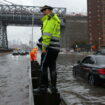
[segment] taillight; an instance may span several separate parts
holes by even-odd
[[[98,73],[104,75],[105,75],[105,69],[98,69]]]

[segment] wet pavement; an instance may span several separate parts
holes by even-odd
[[[26,56],[13,56],[10,54],[6,55],[0,56],[0,105],[29,105],[29,76],[28,72],[29,68],[29,58]]]
[[[83,79],[75,79],[72,75],[72,68],[73,66],[76,62],[78,60],[82,58],[83,58],[83,56],[73,55],[60,55],[59,60],[58,58],[58,63],[57,67],[58,71],[58,86],[60,91],[62,92],[66,99],[69,104],[70,105],[105,105],[105,88],[100,86],[98,87],[94,87],[90,86],[87,82],[82,80]]]
[[[10,54],[6,55],[0,56],[0,105],[29,105],[29,56],[13,56]],[[61,54],[63,55],[59,55],[59,58],[57,63],[58,79],[58,87],[59,89],[65,97],[69,105],[105,105],[105,88],[103,87],[94,87],[90,86],[87,82],[80,79],[79,80],[75,79],[72,75],[72,68],[74,64],[75,64],[77,60],[82,58],[84,56],[80,55],[67,55]]]

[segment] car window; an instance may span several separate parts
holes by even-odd
[[[96,62],[94,61],[96,60],[91,57],[90,59],[90,63],[88,64],[95,64]]]
[[[105,56],[101,56],[103,57],[96,57],[96,64],[101,65],[105,65]]]
[[[105,49],[101,49],[101,53],[104,54],[105,54]]]
[[[82,63],[87,64],[94,64],[94,60],[90,57],[87,57],[83,59]]]

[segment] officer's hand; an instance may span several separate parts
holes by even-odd
[[[47,51],[46,50],[42,50],[42,53],[46,53]]]

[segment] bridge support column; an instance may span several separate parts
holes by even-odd
[[[0,47],[3,48],[8,49],[8,45],[7,32],[7,25],[6,25],[1,22],[0,23]]]

